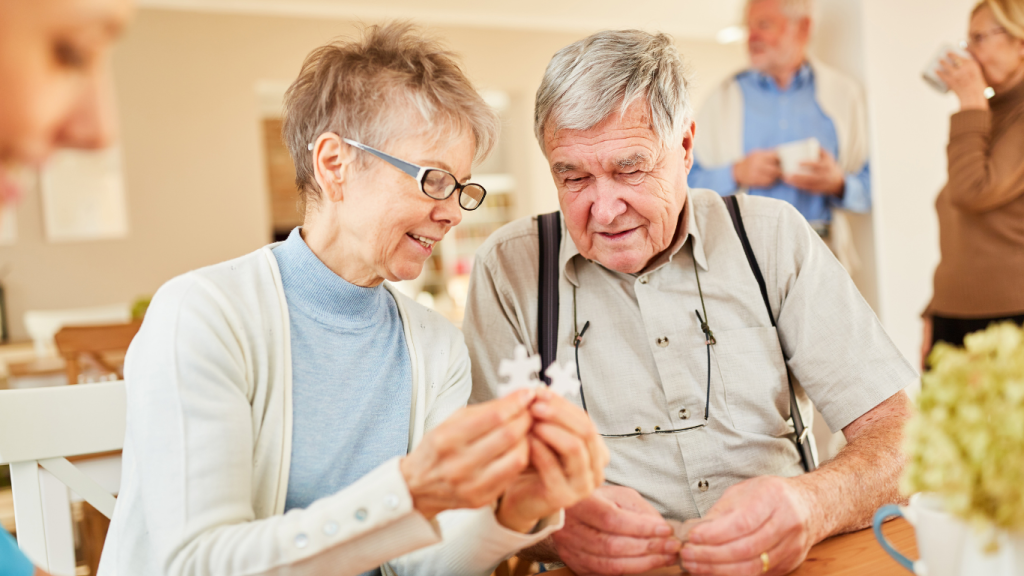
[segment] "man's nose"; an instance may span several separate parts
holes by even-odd
[[[591,216],[597,224],[604,226],[609,226],[620,215],[626,212],[628,208],[626,203],[618,192],[617,188],[612,182],[599,180],[594,187],[593,192],[595,196],[594,200],[591,206]]]
[[[107,65],[103,70],[92,75],[86,80],[77,99],[75,100],[57,134],[55,146],[65,148],[98,149],[111,146],[116,134],[116,124],[113,89],[113,85]]]

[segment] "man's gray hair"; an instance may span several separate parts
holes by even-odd
[[[805,17],[813,19],[815,7],[815,0],[778,0],[781,11],[788,18],[793,21],[798,20]],[[748,13],[751,4],[760,0],[746,0],[744,14]]]
[[[544,133],[550,121],[553,129],[586,130],[594,127],[614,112],[621,114],[638,98],[644,98],[649,105],[653,130],[663,143],[678,140],[684,126],[693,118],[689,92],[691,80],[671,37],[665,34],[653,34],[637,30],[599,32],[567,46],[555,54],[548,66],[536,96],[535,113],[535,135],[544,151]]]

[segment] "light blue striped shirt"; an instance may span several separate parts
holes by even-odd
[[[757,149],[772,149],[782,144],[813,137],[834,157],[838,157],[839,145],[834,123],[822,110],[815,97],[815,81],[813,72],[809,65],[803,64],[788,88],[782,91],[771,77],[753,70],[744,71],[735,78],[743,95],[744,107],[743,151],[745,155]],[[867,212],[871,210],[870,168],[866,163],[859,173],[846,175],[843,198],[811,194],[797,189],[780,180],[770,187],[749,189],[750,194],[782,199],[792,204],[810,222],[831,222],[831,208],[837,207],[857,212]],[[713,189],[723,196],[735,193],[738,187],[732,175],[732,166],[704,167],[698,155],[688,179],[689,187]]]

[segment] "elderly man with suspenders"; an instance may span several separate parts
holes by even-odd
[[[684,65],[669,37],[632,30],[598,33],[562,49],[552,58],[536,97],[535,130],[558,190],[561,212],[513,222],[492,235],[476,256],[464,326],[473,366],[473,402],[496,396],[500,363],[518,343],[542,355],[543,364],[573,362],[581,384],[576,401],[588,411],[612,454],[605,487],[567,511],[565,528],[524,555],[542,562],[564,562],[578,574],[636,573],[679,561],[693,574],[785,574],[799,564],[813,544],[830,535],[865,527],[879,504],[900,500],[896,484],[904,462],[899,447],[910,404],[903,389],[917,378],[828,248],[791,204],[747,195],[724,200],[713,191],[687,188],[696,134]],[[849,444],[833,459],[818,465],[809,433],[813,401],[833,431],[842,430]],[[703,519],[680,544],[665,519]]]

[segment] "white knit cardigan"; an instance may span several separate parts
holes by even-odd
[[[357,574],[382,564],[385,574],[488,574],[501,559],[546,537],[562,526],[562,513],[546,518],[532,534],[523,535],[498,525],[490,508],[444,512],[431,523],[416,512],[396,458],[389,460],[352,485],[303,509],[284,512],[291,453],[292,413],[292,378],[288,310],[276,260],[269,246],[248,255],[174,278],[157,292],[125,361],[128,413],[121,488],[99,570],[101,576],[176,575]],[[470,364],[462,334],[444,319],[388,287],[398,303],[411,362],[413,387],[409,445],[412,450],[429,430],[467,402],[471,386]]]

